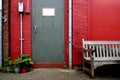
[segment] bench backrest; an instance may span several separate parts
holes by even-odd
[[[93,48],[95,51],[93,54],[94,57],[120,57],[120,41],[90,41],[82,39],[82,47],[86,49],[88,49]],[[83,53],[83,57],[87,57],[85,58],[90,57],[89,53],[88,52],[84,54]]]

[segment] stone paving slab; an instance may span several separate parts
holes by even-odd
[[[9,73],[0,73],[0,80],[120,80],[120,77],[106,76],[100,76],[100,75],[95,77],[94,79],[91,79],[89,74],[84,73],[81,71],[77,71],[73,69],[73,70],[66,69],[54,68],[42,68],[38,69],[34,69],[31,71],[27,73],[23,74],[19,73],[21,74]]]

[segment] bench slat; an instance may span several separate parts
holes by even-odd
[[[88,52],[86,52],[86,57],[90,57],[88,55]],[[89,47],[90,46],[86,45],[86,49],[89,49]]]
[[[120,44],[120,41],[84,41],[85,44],[109,44],[107,45],[112,44]]]
[[[118,56],[120,56],[120,45],[118,45]]]
[[[93,46],[93,50],[95,50],[95,45],[91,45]],[[93,52],[93,56],[96,57],[95,54],[95,52]]]
[[[102,45],[103,55],[103,57],[107,56],[105,54],[105,45]]]
[[[98,45],[96,45],[96,57],[100,57],[99,54]]]
[[[99,45],[99,49],[100,53],[99,52],[101,58],[102,56],[102,50],[101,45]]]
[[[108,49],[108,45],[106,45],[106,57],[109,57]]]
[[[115,54],[116,52],[115,56],[118,57],[118,45],[115,45]]]
[[[110,44],[108,49],[109,51],[109,57],[112,57],[111,46]]]
[[[112,54],[114,58],[115,56],[115,49],[113,43],[112,46],[112,50],[113,54]]]
[[[93,59],[95,60],[93,61],[109,61],[107,60],[112,61],[116,61],[120,62],[120,57],[104,57],[100,58],[99,56],[99,58],[97,57]],[[89,57],[84,59],[90,61],[92,59]]]

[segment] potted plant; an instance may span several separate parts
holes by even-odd
[[[4,68],[2,67],[0,67],[0,72],[4,72]]]
[[[10,72],[12,61],[10,57],[8,57],[4,59],[3,66],[5,68],[5,72]]]
[[[24,74],[25,72],[30,70],[31,68],[31,66],[33,63],[32,57],[31,59],[28,54],[23,54],[21,55],[22,61],[21,65],[22,71]]]
[[[13,64],[14,68],[14,72],[17,73],[21,72],[20,71],[21,63],[22,63],[22,59],[23,58],[19,57],[18,58],[14,60]]]

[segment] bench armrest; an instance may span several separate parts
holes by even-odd
[[[96,51],[92,49],[94,48],[89,49],[83,48],[83,52],[86,53],[86,52],[91,53],[95,52]]]
[[[83,53],[89,52],[87,53],[89,53],[91,58],[93,57],[93,52],[94,52],[96,51],[92,49],[94,48],[86,49],[87,48],[83,48]]]
[[[84,53],[88,52],[88,49],[84,48],[82,49]]]

